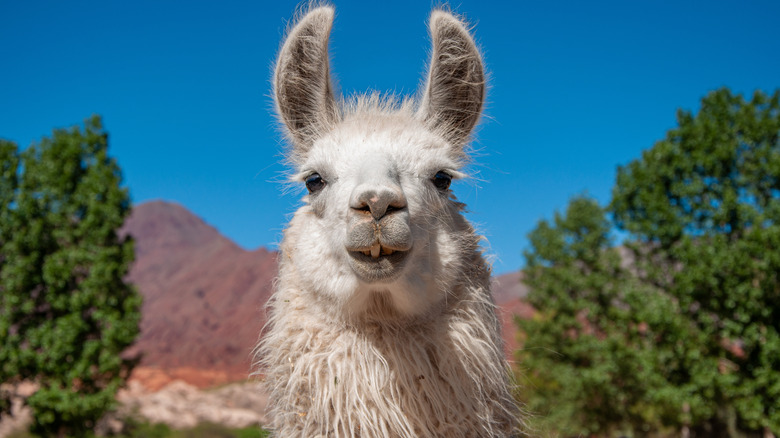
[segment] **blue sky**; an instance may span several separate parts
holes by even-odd
[[[274,247],[304,191],[283,193],[280,137],[271,109],[269,78],[274,57],[297,2],[107,1],[0,1],[0,136],[26,146],[51,132],[52,128],[73,126],[92,114],[101,114],[110,136],[110,152],[118,159],[135,204],[160,198],[184,205],[245,248]],[[473,179],[453,184],[455,194],[469,205],[469,217],[488,238],[497,274],[521,268],[528,234],[539,220],[565,208],[571,196],[586,192],[605,203],[609,198],[617,166],[636,158],[674,126],[677,108],[696,110],[701,97],[722,85],[749,95],[756,89],[772,91],[780,87],[780,1],[680,1],[496,2],[464,0],[451,5],[472,22],[491,77],[486,115],[477,134]],[[394,2],[336,1],[336,21],[331,40],[332,69],[344,94],[373,90],[413,94],[422,80],[429,49],[426,21],[433,2],[409,1]]]

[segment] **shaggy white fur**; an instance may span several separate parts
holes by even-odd
[[[328,66],[328,40],[334,9],[325,5],[307,11],[292,27],[280,52],[274,79],[275,102],[292,144],[289,157],[296,170],[295,180],[305,182],[310,193],[288,226],[281,246],[280,269],[275,292],[268,305],[268,323],[256,352],[258,365],[270,396],[269,425],[279,437],[508,437],[517,431],[520,414],[512,395],[490,288],[490,270],[478,247],[479,237],[461,214],[462,207],[449,190],[449,180],[463,175],[459,171],[467,159],[465,147],[482,109],[485,88],[481,57],[464,23],[446,11],[435,10],[430,19],[433,48],[427,83],[419,100],[382,99],[372,94],[341,103],[334,98]]]

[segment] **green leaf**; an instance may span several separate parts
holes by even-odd
[[[42,434],[81,435],[112,406],[115,394],[128,374],[131,364],[119,356],[135,340],[139,330],[141,296],[124,279],[133,260],[132,242],[116,235],[129,213],[130,201],[118,164],[108,154],[108,137],[98,116],[93,116],[81,127],[59,130],[20,153],[12,143],[0,141],[0,264],[0,374],[3,382],[35,380],[41,388],[27,401],[34,411],[34,432]]]

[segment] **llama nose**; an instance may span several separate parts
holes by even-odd
[[[370,213],[373,218],[377,220],[396,211],[404,209],[407,205],[406,199],[400,189],[382,188],[373,189],[359,190],[350,203],[350,207],[354,210]]]

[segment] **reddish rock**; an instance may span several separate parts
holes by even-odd
[[[250,373],[252,351],[264,322],[264,305],[270,295],[276,270],[276,253],[262,249],[246,251],[224,237],[215,229],[178,204],[157,201],[137,205],[121,231],[135,238],[136,260],[130,271],[129,280],[135,284],[144,297],[141,334],[135,345],[127,351],[125,355],[142,354],[141,368],[164,370],[169,375],[176,369],[201,370],[203,376],[193,372],[179,373],[179,378],[197,386],[209,386],[215,382],[214,373],[224,373],[226,381],[244,378]]]
[[[527,319],[532,317],[535,311],[525,300],[528,293],[528,287],[522,282],[523,278],[523,273],[519,271],[497,276],[493,282],[493,294],[497,307],[497,312],[502,325],[502,333],[504,338],[505,344],[504,348],[506,356],[510,363],[514,363],[514,353],[519,346],[518,333],[518,328],[515,322],[515,318]]]

